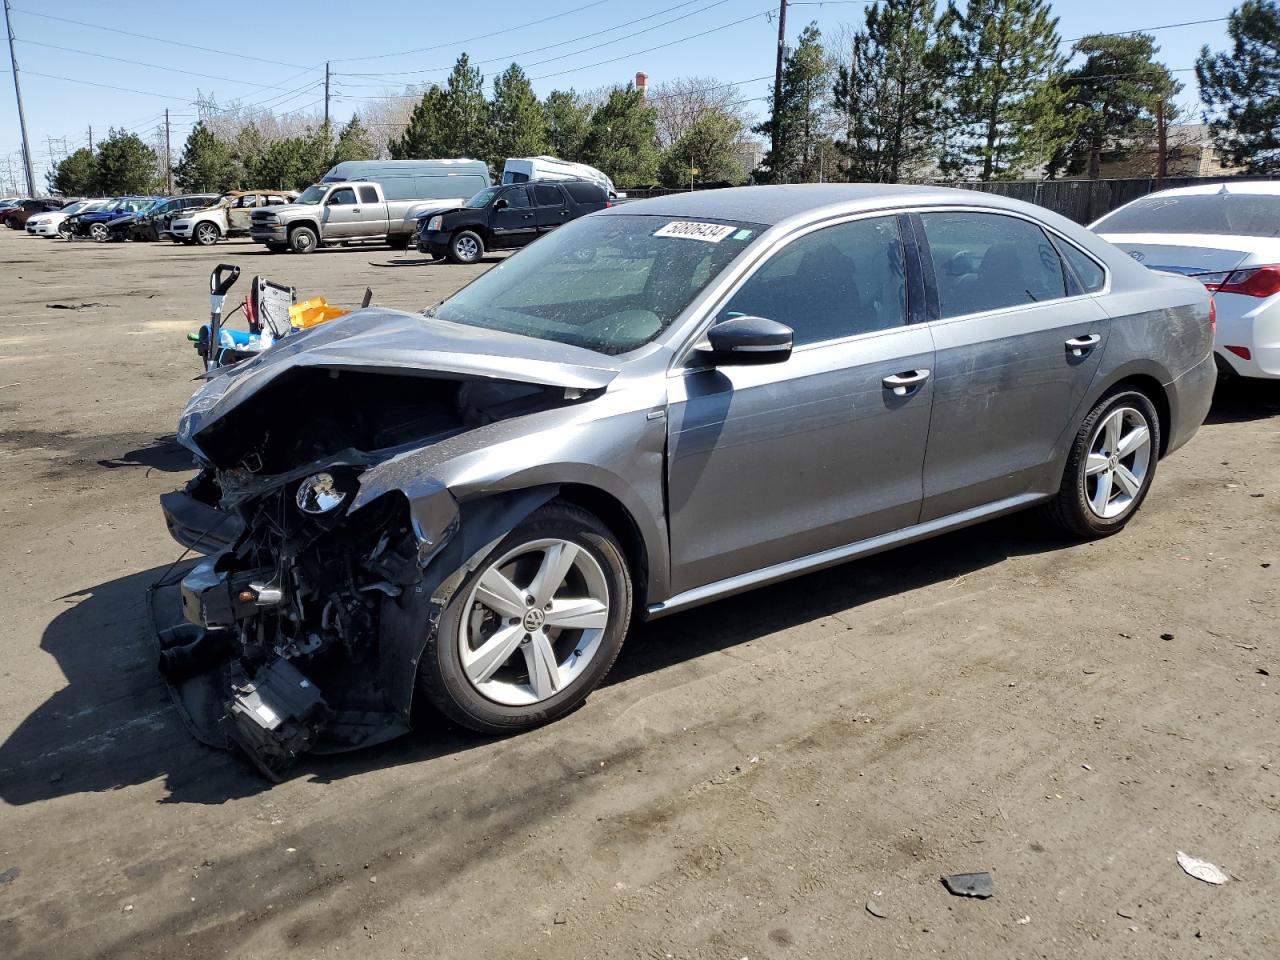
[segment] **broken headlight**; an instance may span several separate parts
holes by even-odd
[[[321,472],[303,479],[295,494],[295,502],[302,512],[313,515],[318,515],[330,512],[340,506],[346,498],[347,490],[343,489],[338,480],[329,472]]]

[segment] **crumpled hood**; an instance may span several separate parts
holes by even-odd
[[[368,308],[286,337],[257,357],[216,373],[189,401],[179,423],[178,440],[199,454],[194,437],[215,421],[222,419],[276,378],[299,367],[449,377],[458,379],[483,378],[581,390],[602,390],[617,376],[618,368],[601,365],[602,355],[570,345],[447,322],[417,314],[380,308]]]

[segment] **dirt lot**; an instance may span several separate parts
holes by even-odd
[[[0,955],[13,958],[338,957],[829,958],[870,957],[1275,958],[1279,953],[1280,679],[1276,606],[1280,569],[1280,386],[1223,390],[1201,435],[1161,466],[1152,497],[1124,535],[1093,545],[1069,543],[1018,516],[657,622],[633,635],[610,682],[580,712],[549,728],[498,742],[439,728],[361,755],[307,761],[288,783],[271,787],[237,757],[198,746],[183,729],[153,666],[143,592],[178,553],[161,520],[156,497],[186,480],[190,464],[171,436],[198,365],[184,334],[207,312],[207,272],[221,260],[264,274],[349,305],[371,284],[379,304],[418,308],[482,270],[422,264],[381,249],[270,257],[246,242],[214,248],[71,245],[0,231],[0,611]],[[996,877],[993,900],[957,900],[939,886],[940,874],[987,869]],[[1236,878],[1218,888],[1183,875],[1174,861],[1179,848],[1222,865]]]

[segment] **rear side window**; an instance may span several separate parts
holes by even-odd
[[[501,197],[507,201],[508,207],[521,209],[528,208],[530,204],[527,188],[519,187],[521,188],[512,189],[505,191]]]
[[[562,195],[557,187],[545,185],[538,185],[533,188],[537,206],[561,206],[564,202]]]
[[[1001,309],[1061,298],[1067,296],[1066,281],[1062,261],[1052,243],[1042,229],[1029,221],[1003,215],[954,211],[921,214],[934,266],[941,317],[952,317]]]
[[[1094,260],[1070,243],[1063,241],[1059,241],[1057,246],[1069,264],[1084,290],[1089,293],[1101,291],[1105,284],[1105,271]]]
[[[378,196],[376,188],[369,186],[362,186],[359,188],[360,202],[368,204],[378,202]]]
[[[573,200],[579,203],[593,203],[604,202],[607,198],[603,188],[592,184],[571,182],[563,185]]]

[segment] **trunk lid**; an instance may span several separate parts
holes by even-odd
[[[1127,253],[1148,268],[1191,276],[1228,272],[1240,267],[1280,262],[1280,239],[1192,234],[1113,234],[1101,233],[1102,237]]]

